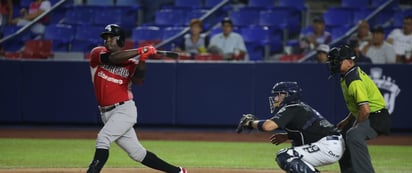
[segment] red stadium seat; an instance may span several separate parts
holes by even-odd
[[[50,40],[29,40],[25,42],[25,46],[23,51],[21,53],[21,57],[24,58],[25,58],[46,59],[53,56],[52,49],[52,41]]]

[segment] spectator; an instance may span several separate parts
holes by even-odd
[[[202,53],[206,53],[206,49],[208,45],[209,41],[209,39],[206,34],[202,33],[203,27],[202,21],[198,19],[192,19],[190,23],[190,33],[184,35],[184,39],[181,45],[175,49],[178,52],[184,52],[188,54],[192,57],[193,57],[197,54]]]
[[[316,51],[317,50],[316,58],[316,62],[322,63],[326,63],[328,59],[327,55],[330,49],[330,47],[326,44],[321,44],[317,47]]]
[[[2,37],[4,30],[5,26],[12,23],[13,11],[13,7],[12,0],[0,0],[0,22],[1,26],[0,31],[0,38]]]
[[[211,38],[210,44],[207,51],[213,54],[220,54],[227,60],[248,60],[247,51],[244,41],[241,35],[237,33],[233,32],[233,25],[232,21],[228,18],[224,18],[221,22],[223,32],[215,35]]]
[[[314,49],[320,44],[329,44],[332,40],[331,32],[325,31],[325,24],[323,19],[321,18],[315,18],[312,23],[313,31],[311,31],[305,34],[303,33],[299,36],[300,38],[300,52],[304,54],[305,54]]]
[[[49,0],[33,0],[33,1],[30,5],[28,11],[24,8],[20,10],[20,17],[13,20],[12,23],[18,26],[23,26],[29,23],[36,18],[51,8],[51,4]],[[31,30],[34,34],[39,35],[43,35],[43,34],[45,30],[45,26],[48,22],[48,18],[46,15],[45,17],[41,19],[38,23],[34,24],[31,28]]]
[[[395,50],[396,54],[396,58],[397,62],[404,63],[411,60],[412,44],[412,16],[408,16],[403,19],[403,28],[401,29],[395,29],[389,34],[387,39],[388,43],[392,44]]]
[[[351,40],[356,40],[358,41],[357,45],[358,44],[360,50],[372,40],[372,34],[370,31],[370,27],[367,21],[363,20],[360,20],[358,23],[358,27],[357,32],[352,35],[350,39]]]
[[[356,57],[356,63],[372,63],[371,59],[368,57],[364,55],[363,54],[360,50],[361,50],[360,48],[359,41],[356,39],[352,39],[354,40],[349,40],[348,45],[354,50]]]
[[[379,26],[379,27],[374,28],[372,31],[372,42],[364,47],[362,51],[366,56],[371,58],[372,63],[377,64],[381,64],[396,63],[396,57],[395,50],[392,45],[391,45],[384,40],[385,37],[384,28]]]

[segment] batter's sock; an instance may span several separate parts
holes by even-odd
[[[168,163],[159,158],[153,153],[149,151],[147,151],[147,153],[145,157],[141,163],[144,165],[154,169],[160,170],[164,172],[171,173],[179,173],[181,168],[171,165]]]
[[[107,149],[96,149],[94,157],[92,162],[89,166],[87,173],[100,173],[101,170],[105,164],[108,158],[109,154],[109,150]]]

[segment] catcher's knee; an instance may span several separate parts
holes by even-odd
[[[279,151],[276,156],[276,161],[280,168],[284,170],[288,173],[318,173],[319,171],[317,170],[312,166],[306,163],[302,160],[301,161],[301,157],[291,154],[288,153],[289,149],[284,149],[280,151]]]

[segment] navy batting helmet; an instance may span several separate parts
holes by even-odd
[[[106,37],[107,35],[118,36],[117,44],[121,47],[123,47],[125,42],[125,34],[123,30],[121,29],[119,25],[115,24],[110,24],[106,26],[104,30],[101,34],[101,38],[106,39]]]
[[[340,69],[342,61],[346,59],[354,60],[355,62],[356,58],[356,55],[353,49],[353,48],[348,45],[345,44],[339,47],[335,47],[330,50],[328,54],[329,68],[331,74],[330,78],[331,77],[340,72]]]
[[[285,97],[283,101],[280,106],[281,108],[283,105],[287,105],[300,102],[302,90],[298,84],[297,82],[291,82],[286,81],[282,82],[279,82],[274,85],[271,92],[273,94],[271,95],[285,94]],[[272,95],[270,98],[269,96],[269,100],[271,108],[271,112],[274,113],[276,109],[274,106],[274,98]]]

